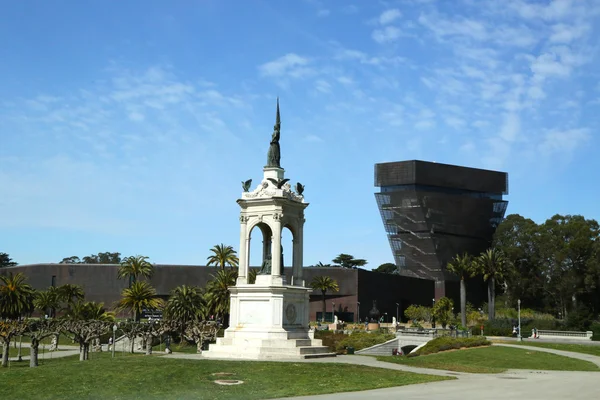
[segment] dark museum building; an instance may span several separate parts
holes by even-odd
[[[508,194],[508,173],[414,160],[375,164],[375,185],[381,189],[375,195],[395,261],[401,275],[421,278],[435,281],[435,298],[446,296],[458,299],[458,278],[446,271],[445,266],[454,256],[465,252],[476,255],[489,248],[496,228],[503,219],[508,203],[502,196]],[[477,302],[484,295],[474,292],[472,301]],[[476,286],[481,287],[481,279],[477,277]]]
[[[396,275],[385,274],[359,269],[348,269],[336,267],[308,267],[302,269],[306,282],[310,282],[316,276],[329,276],[338,283],[339,292],[326,292],[326,320],[332,320],[331,312],[334,308],[339,319],[348,322],[355,322],[358,308],[360,320],[365,320],[375,301],[381,314],[388,323],[395,317],[403,318],[403,311],[411,304],[430,305],[434,288],[433,281]],[[44,290],[51,286],[59,286],[65,284],[81,285],[84,289],[86,301],[103,302],[110,310],[120,299],[122,290],[127,287],[128,281],[124,279],[117,279],[119,264],[64,264],[51,263],[24,265],[2,268],[1,272],[23,273],[28,277],[28,282],[37,290]],[[204,287],[218,270],[214,267],[187,265],[168,265],[154,264],[154,273],[150,281],[160,297],[166,299],[172,289],[183,284]],[[314,291],[310,297],[310,321],[320,319],[322,314],[322,295],[320,291]],[[291,278],[292,268],[284,268],[288,283]]]

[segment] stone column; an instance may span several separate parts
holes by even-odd
[[[305,283],[303,279],[303,273],[302,269],[303,265],[303,226],[304,220],[302,217],[296,229],[296,234],[293,240],[293,280],[292,284],[296,286],[305,286]]]
[[[247,284],[248,269],[249,259],[248,255],[249,249],[249,244],[250,238],[248,234],[247,228],[247,224],[248,218],[243,215],[240,218],[240,236],[239,259],[238,277],[236,283],[237,284]]]
[[[273,216],[273,226],[272,239],[271,258],[272,266],[271,275],[274,277],[281,277],[282,273],[281,258],[281,235],[282,231],[281,220],[281,214],[275,213]]]

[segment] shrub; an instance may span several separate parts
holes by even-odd
[[[483,337],[459,338],[454,338],[445,336],[436,338],[430,341],[424,346],[410,355],[424,355],[436,353],[453,349],[469,348],[490,345],[491,343]]]
[[[332,331],[324,330],[316,330],[315,333],[315,339],[322,339],[323,346],[327,346],[333,352],[335,352],[337,347],[339,343],[348,336],[342,333],[336,333]]]
[[[600,341],[600,321],[596,321],[591,324],[590,328],[593,332],[592,340],[595,341]]]

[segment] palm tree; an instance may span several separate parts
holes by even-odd
[[[162,299],[158,298],[156,291],[148,282],[133,282],[130,288],[127,288],[122,291],[122,297],[117,306],[118,310],[131,310],[132,312],[134,321],[138,320],[140,315],[144,309],[158,309],[162,307],[163,303]]]
[[[84,298],[84,291],[82,286],[70,284],[64,284],[56,288],[57,299],[61,302],[65,302],[66,304],[64,310],[68,313],[76,302],[82,301]]]
[[[205,301],[201,289],[197,287],[182,285],[172,290],[169,298],[165,306],[165,316],[170,319],[180,322],[183,326],[187,322],[193,320],[202,319],[205,315]]]
[[[310,286],[316,290],[321,290],[322,296],[322,303],[323,307],[322,312],[322,321],[325,322],[326,306],[326,292],[328,291],[335,292],[339,291],[339,286],[335,280],[328,276],[317,276],[312,279]]]
[[[60,306],[60,301],[56,287],[51,286],[45,291],[41,291],[37,293],[34,303],[35,308],[39,310],[43,315],[47,315],[51,317],[55,317],[56,311]]]
[[[447,270],[460,278],[460,297],[461,319],[461,324],[465,329],[467,325],[466,316],[466,279],[474,276],[477,272],[477,268],[472,257],[469,254],[465,253],[462,255],[456,255],[447,265]]]
[[[488,282],[488,318],[492,321],[495,317],[495,285],[497,279],[502,279],[510,264],[508,260],[501,251],[493,248],[485,251],[475,260],[479,271],[483,274],[484,280]]]
[[[136,282],[138,277],[142,276],[150,279],[154,272],[154,267],[148,260],[147,256],[139,256],[131,256],[124,259],[121,264],[119,268],[117,277],[118,279],[127,278],[129,279],[129,288]]]
[[[213,279],[207,284],[206,293],[206,299],[208,307],[211,313],[214,313],[217,317],[222,316],[224,320],[229,313],[230,299],[229,287],[235,286],[237,277],[237,270],[230,269],[232,270],[219,270],[216,275],[213,275]]]
[[[258,275],[259,270],[251,268],[248,273],[248,283],[251,284],[255,284],[257,275]]]
[[[0,318],[17,319],[26,314],[33,312],[34,308],[33,304],[35,296],[35,291],[29,284],[25,283],[26,277],[23,273],[18,273],[14,276],[12,272],[7,275],[0,275]]]
[[[106,322],[113,322],[115,319],[115,312],[107,312],[102,302],[98,303],[91,301],[93,302],[80,302],[73,304],[72,308],[66,315],[67,318],[75,320],[94,320]]]
[[[213,254],[207,258],[208,261],[207,266],[216,265],[214,266],[219,266],[221,270],[224,270],[226,265],[228,265],[231,267],[237,267],[239,262],[238,258],[235,251],[232,246],[225,246],[222,242],[220,245],[216,245],[212,248],[210,250]]]

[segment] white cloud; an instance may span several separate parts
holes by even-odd
[[[327,9],[321,9],[317,12],[317,16],[320,17],[326,17],[330,15],[331,13],[331,11]]]
[[[344,85],[351,85],[355,83],[353,79],[347,76],[339,76],[337,79],[338,82]]]
[[[259,66],[258,68],[261,75],[271,77],[276,77],[289,76],[297,78],[307,74],[309,70],[306,66],[309,62],[308,58],[302,57],[294,53],[289,53],[273,61],[268,62]]]
[[[308,142],[315,143],[320,143],[324,141],[322,138],[318,136],[313,134],[309,134],[304,137],[304,140]]]
[[[315,83],[315,89],[320,92],[325,93],[330,93],[331,91],[331,86],[327,81],[323,80],[317,80]]]
[[[549,39],[550,42],[555,43],[569,43],[585,35],[589,30],[589,26],[579,23],[575,25],[569,25],[560,23],[552,26],[552,34]]]
[[[501,128],[499,133],[499,137],[508,142],[514,142],[519,135],[521,127],[521,121],[519,115],[514,113],[509,113],[504,116],[504,120]]]
[[[372,34],[372,38],[378,43],[383,43],[393,41],[397,39],[401,36],[401,30],[392,26],[388,26],[382,29],[378,29],[374,30]]]
[[[402,16],[402,13],[397,9],[391,9],[384,11],[379,17],[379,23],[382,25],[386,25],[391,23]]]
[[[144,114],[137,112],[130,112],[128,116],[130,120],[138,122],[139,121],[143,121],[145,118]]]
[[[535,58],[530,67],[532,72],[536,75],[543,79],[544,78],[553,76],[566,77],[570,75],[571,69],[568,65],[563,64],[560,59],[556,54],[550,53],[545,53]]]
[[[570,153],[590,139],[589,130],[585,128],[577,128],[579,129],[557,130],[551,130],[545,133],[541,142],[539,148],[545,155],[550,155],[554,153]]]

